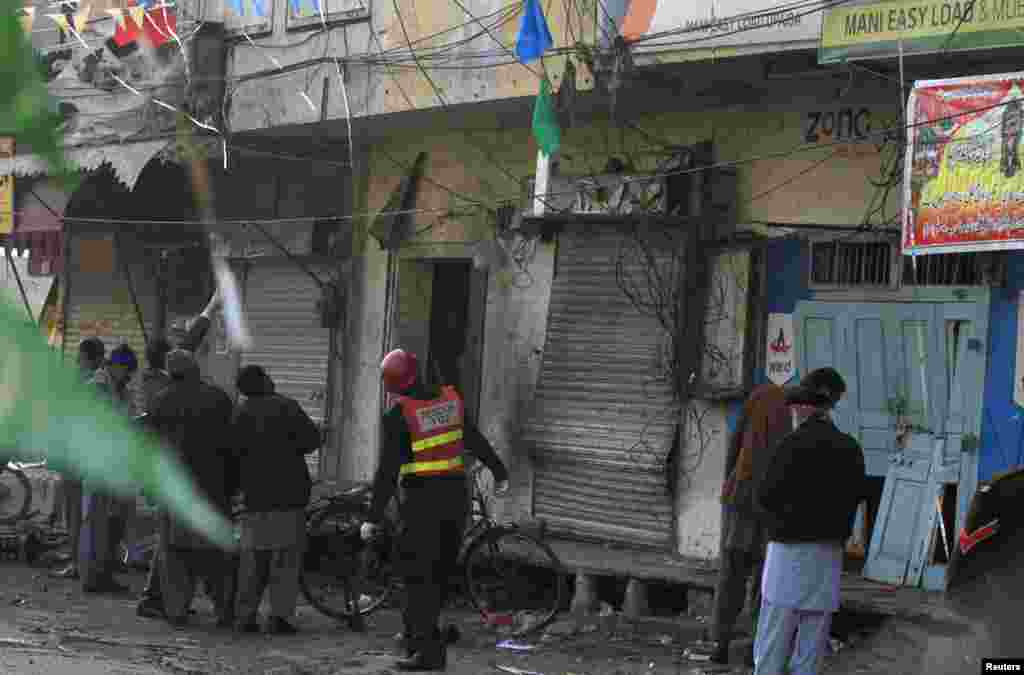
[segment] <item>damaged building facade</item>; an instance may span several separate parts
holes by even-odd
[[[512,469],[513,494],[500,505],[503,519],[542,521],[548,538],[646,552],[700,566],[717,558],[726,442],[743,396],[758,382],[789,381],[820,365],[837,367],[851,387],[836,419],[864,445],[877,493],[858,521],[866,575],[889,583],[942,587],[942,529],[954,533],[978,482],[1010,467],[1020,433],[1011,363],[1017,345],[1016,308],[1023,279],[1012,253],[963,253],[904,260],[899,235],[900,179],[893,168],[904,130],[900,68],[906,81],[1012,71],[1021,50],[1013,45],[976,52],[953,63],[911,53],[901,65],[888,53],[837,65],[819,65],[823,13],[786,14],[770,22],[741,11],[709,23],[702,10],[656,0],[605,3],[610,17],[553,3],[546,16],[556,45],[542,63],[518,64],[513,49],[522,5],[497,2],[330,0],[321,7],[278,0],[243,7],[204,5],[206,23],[221,24],[226,63],[219,135],[206,136],[222,244],[242,276],[257,351],[238,355],[216,340],[209,346],[219,380],[228,385],[240,362],[259,362],[323,422],[328,440],[318,464],[322,478],[341,481],[370,479],[376,466],[382,398],[377,367],[386,350],[400,346],[420,353],[428,380],[458,383],[474,419]],[[533,194],[538,152],[530,128],[541,71],[550,77],[559,114],[561,145],[544,195]],[[135,298],[118,297],[119,316],[160,317],[158,293],[136,280]],[[189,189],[180,178],[174,218],[193,222]],[[156,220],[149,196],[136,199],[132,221]],[[173,170],[142,162],[132,193],[142,195],[150,172]],[[96,212],[88,218],[112,219],[111,209],[89,198]],[[69,317],[75,317],[76,280],[71,279]],[[109,236],[127,237],[128,229],[107,224]]]

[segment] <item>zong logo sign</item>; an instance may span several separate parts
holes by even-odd
[[[866,108],[852,108],[848,107],[836,110],[811,112],[806,114],[804,118],[803,131],[804,142],[812,144],[842,142],[864,142],[871,139],[872,127],[871,111]]]

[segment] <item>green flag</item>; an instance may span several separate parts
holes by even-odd
[[[557,119],[552,103],[550,92],[550,86],[547,78],[542,78],[540,86],[540,90],[535,103],[532,130],[539,147],[546,155],[552,156],[560,149],[560,131]]]
[[[144,433],[99,396],[94,388],[80,383],[76,372],[51,351],[34,323],[28,322],[9,296],[0,292],[0,460],[45,458],[52,469],[68,472],[123,496],[136,495],[140,488],[172,510],[174,514],[218,544],[229,548],[234,542],[231,524],[199,493],[184,467],[153,437]],[[55,113],[36,57],[18,19],[20,0],[0,0],[0,132],[30,146],[33,152],[48,158],[52,174],[64,177],[69,189],[74,181],[62,153],[59,115]]]
[[[186,470],[156,438],[138,428],[133,421],[115,410],[113,405],[99,396],[95,387],[80,382],[78,373],[47,345],[35,324],[27,321],[6,292],[0,299],[0,461],[46,459],[50,468],[63,473],[71,473],[120,495],[135,496],[140,488],[174,511],[177,516],[222,546],[233,546],[232,526],[196,490]]]

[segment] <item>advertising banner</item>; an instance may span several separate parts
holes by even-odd
[[[835,3],[824,12],[818,62],[825,64],[860,59],[895,58],[902,51],[906,55],[1018,46],[1024,43],[1024,0],[889,0],[885,1]]]
[[[905,171],[902,234],[904,255],[1024,249],[1024,168],[1020,149],[1024,112],[1024,72],[1002,75],[917,82],[908,100],[908,148]]]

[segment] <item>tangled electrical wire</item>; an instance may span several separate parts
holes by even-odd
[[[690,318],[682,316],[686,246],[697,244],[684,242],[684,234],[665,228],[634,228],[622,235],[615,263],[616,282],[620,290],[637,312],[653,320],[661,332],[658,384],[669,389],[672,395],[672,409],[678,426],[687,436],[689,451],[673,448],[679,455],[674,461],[680,469],[673,474],[689,479],[702,462],[705,453],[716,432],[710,429],[706,420],[710,408],[691,395],[695,388],[734,370],[737,354],[730,353],[711,340],[699,345],[683,345],[682,327]],[[742,295],[744,282],[741,278],[724,278],[726,273],[719,265],[711,278],[703,319],[705,333],[713,332],[714,328],[734,319],[736,309],[729,301],[733,287]],[[698,373],[687,372],[691,369],[679,356],[697,349],[701,352],[697,360]],[[650,447],[645,439],[639,439],[637,447]]]

